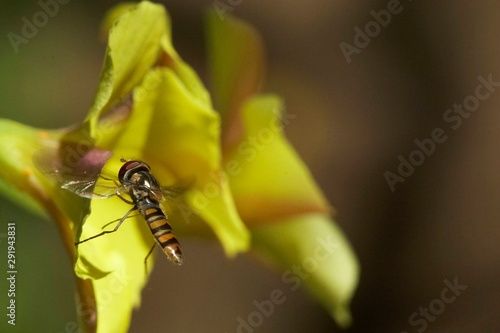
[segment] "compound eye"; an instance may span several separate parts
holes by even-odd
[[[135,172],[142,170],[150,172],[150,168],[149,165],[141,161],[133,160],[124,163],[120,169],[118,175],[119,181],[123,183],[123,180],[127,180],[130,176],[132,174]]]

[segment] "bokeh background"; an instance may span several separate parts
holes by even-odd
[[[500,82],[500,3],[493,1],[400,1],[401,11],[348,63],[338,44],[354,44],[355,27],[363,28],[374,19],[370,12],[385,9],[391,1],[307,1],[220,0],[232,8],[232,13],[250,21],[262,34],[268,53],[268,77],[264,91],[277,93],[286,100],[288,112],[297,116],[286,128],[288,136],[336,208],[336,218],[358,254],[362,270],[360,284],[352,303],[354,324],[347,332],[416,332],[423,325],[410,325],[409,316],[441,296],[445,279],[469,286],[434,319],[422,332],[500,332],[500,264],[500,171],[500,89],[494,92],[455,130],[442,120],[445,111],[474,93],[480,75]],[[20,33],[23,17],[32,17],[41,7],[34,1],[2,1],[0,7],[0,116],[38,127],[57,128],[81,121],[93,101],[106,45],[99,40],[99,24],[106,10],[119,1],[70,1],[15,54],[6,36],[10,32]],[[236,332],[238,315],[244,317],[256,309],[252,301],[268,299],[271,291],[282,286],[281,272],[260,264],[252,255],[244,255],[229,263],[217,245],[188,238],[182,242],[190,262],[179,270],[166,262],[158,262],[148,287],[143,292],[142,307],[134,313],[131,332]],[[0,204],[1,233],[9,220],[17,223],[18,268],[17,327],[8,326],[2,310],[0,332],[71,332],[71,322],[76,320],[70,264],[53,224],[33,216],[2,198]],[[203,12],[218,2],[209,0],[198,1],[164,0],[172,18],[174,43],[180,54],[206,78],[203,32]],[[301,289],[291,294],[255,332],[342,332],[320,306]],[[429,138],[434,128],[443,128],[449,138],[392,192],[383,176],[386,171],[397,172],[399,155],[406,157],[417,148],[413,140]],[[0,272],[5,272],[6,258],[0,258]],[[5,253],[5,240],[0,237],[0,253]],[[4,310],[6,294],[0,295]]]

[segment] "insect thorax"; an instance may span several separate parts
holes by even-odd
[[[128,185],[129,193],[134,202],[140,201],[145,198],[149,198],[153,201],[159,202],[161,198],[158,197],[158,193],[161,193],[160,187],[157,181],[152,174],[147,172],[140,171],[131,175],[130,180],[130,184]]]

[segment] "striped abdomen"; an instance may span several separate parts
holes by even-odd
[[[178,242],[168,221],[166,216],[162,211],[159,205],[145,198],[144,202],[138,202],[138,209],[147,222],[150,229],[157,242],[161,247],[169,260],[178,265],[183,264],[183,257],[179,242]]]

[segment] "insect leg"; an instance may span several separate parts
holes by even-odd
[[[101,229],[103,229],[107,227],[109,225],[116,222],[120,221],[123,218],[118,218],[120,219],[116,219],[109,222],[104,225],[103,225]],[[140,216],[140,214],[134,214],[136,215],[131,215],[127,216],[127,218],[136,217],[136,216]]]
[[[93,195],[99,197],[108,199],[106,198],[110,198],[116,195],[117,194],[107,194],[93,193]]]
[[[76,243],[75,242],[75,246],[90,240],[101,236],[105,234],[112,233],[118,230],[118,229],[124,221],[125,219],[129,217],[130,213],[135,210],[136,210],[136,206],[134,206],[123,216],[113,230],[108,231],[104,231],[98,234],[83,240]]]
[[[109,181],[114,181],[114,179],[108,178],[101,175],[99,175],[99,178]]]
[[[156,242],[155,242],[149,251],[147,255],[144,260],[145,272],[146,279],[148,276],[148,270],[147,261],[149,257],[152,253],[156,245]]]
[[[118,197],[123,201],[128,204],[132,204],[133,206],[134,202],[131,201],[124,198],[124,196],[123,198],[121,194],[116,194],[117,198]]]

